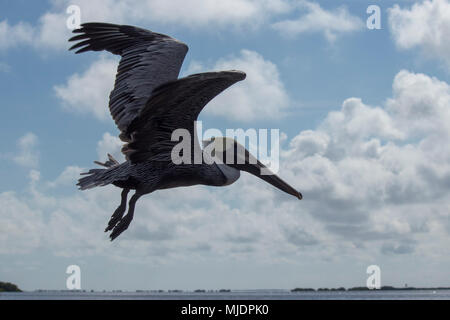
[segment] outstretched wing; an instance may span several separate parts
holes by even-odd
[[[79,41],[68,50],[78,49],[76,53],[105,50],[122,57],[118,66],[114,88],[111,93],[109,104],[110,112],[118,128],[122,131],[121,138],[126,141],[130,139],[124,133],[132,120],[137,116],[151,95],[154,89],[164,83],[177,79],[182,64],[188,49],[187,45],[166,35],[161,34],[131,26],[102,23],[83,23],[80,28],[72,32],[80,34],[73,37],[68,41]]]
[[[141,111],[139,116],[135,118],[129,126],[127,132],[131,137],[131,141],[121,149],[128,160],[134,163],[150,160],[170,161],[172,148],[179,142],[171,140],[172,132],[177,129],[187,129],[193,139],[194,135],[194,122],[205,105],[216,96],[233,84],[246,78],[245,73],[238,71],[221,71],[196,74],[170,82],[159,87],[154,91],[152,96]],[[193,141],[194,144],[198,145],[198,141]]]

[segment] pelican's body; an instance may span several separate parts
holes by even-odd
[[[83,189],[87,189],[91,187],[112,184],[118,187],[142,191],[140,192],[149,193],[155,190],[196,185],[223,186],[228,185],[234,182],[239,178],[240,174],[239,170],[232,168],[228,170],[221,170],[217,163],[209,164],[182,164],[176,165],[170,162],[150,161],[141,163],[133,164],[129,161],[125,162],[107,169],[93,169],[90,171],[91,175],[83,179],[79,182]]]
[[[237,82],[245,79],[245,73],[238,71],[226,71],[201,73],[178,79],[178,74],[188,48],[184,43],[165,35],[130,26],[124,26],[102,23],[87,23],[73,32],[78,34],[68,41],[80,41],[70,49],[79,48],[77,52],[105,50],[122,57],[118,67],[115,86],[110,95],[109,107],[112,116],[121,132],[119,137],[126,143],[122,150],[127,160],[120,164],[111,155],[106,163],[96,162],[105,169],[92,169],[77,183],[81,190],[112,184],[123,189],[120,204],[113,214],[105,231],[113,230],[110,236],[112,241],[127,229],[133,218],[136,201],[142,196],[157,190],[197,185],[224,186],[234,183],[240,176],[240,171],[246,171],[262,179],[287,193],[301,199],[301,194],[274,174],[267,174],[267,169],[246,150],[234,140],[220,137],[206,141],[206,147],[202,150],[194,137],[190,143],[192,153],[188,160],[177,164],[173,160],[172,152],[178,142],[172,140],[172,133],[177,129],[183,129],[195,137],[195,122],[200,112],[208,102],[227,88]],[[128,212],[124,217],[129,190],[136,190],[128,204]],[[220,161],[232,153],[234,160],[242,160],[229,163]],[[193,161],[200,152],[203,160],[199,163]]]

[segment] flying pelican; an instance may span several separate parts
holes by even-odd
[[[133,218],[136,201],[142,196],[157,190],[193,185],[224,186],[234,183],[240,176],[240,171],[246,171],[262,179],[285,192],[302,200],[302,194],[274,174],[261,173],[266,167],[233,139],[225,138],[213,138],[205,142],[205,149],[201,148],[198,141],[192,139],[191,145],[194,151],[206,155],[199,164],[187,163],[175,164],[172,160],[171,151],[178,142],[171,140],[172,132],[180,128],[185,129],[194,136],[195,122],[199,114],[208,102],[230,86],[246,77],[244,72],[232,70],[226,71],[200,73],[177,79],[183,61],[188,49],[187,45],[169,36],[132,26],[101,23],[83,23],[79,29],[73,30],[76,35],[68,41],[79,41],[68,50],[78,49],[76,53],[105,50],[122,57],[117,70],[114,88],[110,94],[109,107],[111,115],[120,131],[119,137],[125,144],[122,149],[126,162],[119,163],[109,154],[106,163],[94,162],[106,168],[89,170],[84,177],[80,178],[77,184],[81,190],[112,184],[122,189],[120,204],[112,215],[104,232],[111,231],[110,237],[112,241],[128,228]],[[230,164],[220,161],[228,153],[233,152],[235,161]],[[136,190],[128,203],[128,212],[124,217],[129,190]],[[211,153],[204,153],[208,147]],[[245,151],[234,153],[237,149]]]

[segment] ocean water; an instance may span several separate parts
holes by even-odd
[[[192,292],[161,293],[151,292],[80,292],[58,291],[7,293],[0,293],[0,300],[450,300],[450,290],[422,290],[364,291],[308,292],[297,292],[293,293],[289,291],[277,290],[260,290],[256,291],[207,292],[196,293]]]

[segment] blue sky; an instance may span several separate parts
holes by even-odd
[[[138,1],[53,1],[3,1],[0,5],[0,81],[3,116],[0,145],[0,220],[0,279],[12,281],[27,289],[65,287],[65,268],[70,264],[80,264],[83,274],[82,284],[86,289],[201,288],[276,288],[365,285],[367,265],[380,264],[387,285],[446,285],[450,282],[448,252],[450,225],[449,219],[450,151],[446,143],[449,132],[449,72],[450,4],[447,0],[419,1],[376,1],[381,9],[381,30],[366,29],[367,7],[375,1],[319,1],[271,0],[264,1],[236,0],[213,6],[210,1]],[[138,209],[132,227],[112,245],[101,229],[119,202],[119,191],[108,187],[83,193],[74,187],[79,172],[109,152],[120,155],[115,126],[107,113],[107,96],[112,84],[117,58],[96,52],[76,55],[68,51],[65,9],[71,4],[80,6],[82,22],[99,21],[136,25],[173,36],[190,46],[180,75],[225,67],[241,69],[249,74],[245,81],[211,103],[200,116],[205,128],[277,128],[284,133],[280,174],[304,193],[305,201],[297,202],[246,176],[226,190],[202,187],[166,191],[149,195]],[[295,21],[293,29],[286,29],[286,21]]]

